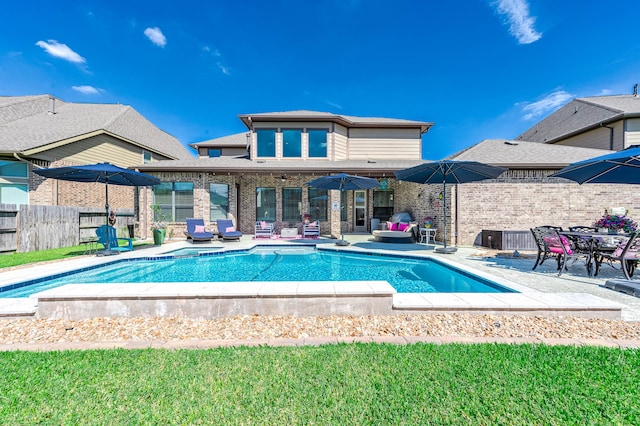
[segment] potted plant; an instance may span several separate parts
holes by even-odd
[[[634,232],[637,228],[637,224],[632,220],[624,215],[618,215],[606,214],[593,224],[595,227],[607,229],[609,233],[616,234],[621,230],[622,230],[626,233]]]
[[[159,245],[163,244],[165,239],[166,233],[166,221],[167,217],[158,205],[151,206],[153,212],[154,220],[151,227],[154,241],[154,245]]]

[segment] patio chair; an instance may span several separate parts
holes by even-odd
[[[320,236],[320,225],[318,220],[303,225],[303,238],[305,238],[309,237],[316,238]]]
[[[221,236],[223,240],[239,240],[243,234],[239,231],[237,231],[234,225],[232,220],[228,219],[220,219],[216,221],[219,235]]]
[[[602,263],[605,262],[615,268],[615,263],[620,261],[620,266],[627,280],[630,280],[634,273],[640,259],[640,230],[631,234],[629,238],[622,242],[614,249],[606,244],[601,240],[597,240],[597,244],[594,250],[595,268],[594,276],[598,275]]]
[[[118,238],[116,230],[113,226],[103,225],[96,229],[96,234],[98,238],[97,242],[103,245],[106,251],[107,245],[107,238],[109,241],[109,249],[112,251],[116,251],[120,252],[127,251],[132,251],[133,249],[132,238]],[[119,246],[120,241],[126,241],[128,245],[124,246]]]
[[[531,228],[530,231],[531,231],[538,250],[537,255],[536,261],[532,269],[532,270],[536,270],[537,266],[542,265],[545,260],[549,258],[555,258],[557,262],[559,269],[560,267],[560,253],[552,252],[549,248],[543,237],[544,233],[543,230],[544,228],[551,229],[551,227],[543,227],[539,227]]]
[[[274,224],[270,222],[262,221],[256,221],[254,234],[255,238],[265,237],[268,238],[272,238],[274,233]]]
[[[192,243],[197,242],[211,241],[214,237],[213,233],[206,230],[203,218],[186,218],[186,225],[187,229],[184,232],[187,238],[187,241],[191,241]]]
[[[558,276],[562,275],[564,271],[569,269],[569,262],[574,263],[580,258],[585,258],[585,265],[587,269],[587,273],[591,276],[591,250],[587,248],[578,246],[575,240],[571,240],[571,238],[560,233],[555,229],[547,227],[538,228],[546,247],[551,254],[557,255],[558,259]]]

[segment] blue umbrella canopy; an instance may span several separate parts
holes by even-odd
[[[640,147],[636,146],[632,146],[624,150],[571,164],[555,173],[550,177],[560,177],[575,181],[581,184],[586,183],[600,183],[611,184],[615,183],[632,184],[640,184]]]
[[[368,189],[374,188],[379,186],[379,182],[375,179],[341,173],[336,175],[323,176],[305,183],[311,187],[321,189],[345,191]],[[349,243],[344,242],[343,234],[341,228],[341,245],[345,245]]]
[[[44,177],[49,178],[78,182],[96,182],[105,184],[105,206],[107,219],[109,215],[108,189],[108,185],[134,186],[153,186],[162,182],[156,177],[113,165],[114,164],[103,163],[75,166],[66,166],[54,168],[42,169],[35,169],[33,172]],[[105,254],[110,253],[109,238],[106,239],[107,245]]]
[[[440,251],[447,252],[455,251],[455,249],[447,249],[446,234],[446,184],[459,184],[496,178],[508,169],[472,161],[441,160],[423,164],[399,171],[394,173],[397,180],[428,184],[434,184],[443,183],[443,189],[444,248]]]
[[[305,183],[314,188],[344,191],[366,189],[374,188],[379,186],[379,183],[376,179],[352,175],[342,173],[340,174],[327,176],[323,176]]]

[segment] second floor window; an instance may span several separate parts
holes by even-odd
[[[327,130],[323,129],[308,129],[308,157],[313,158],[327,158]]]
[[[257,157],[276,157],[276,129],[260,129],[256,130],[257,140]]]
[[[282,129],[283,151],[283,157],[298,157],[298,158],[302,156],[302,146],[301,139],[302,131],[298,129]]]
[[[221,149],[207,149],[207,156],[210,158],[216,158],[221,156]]]

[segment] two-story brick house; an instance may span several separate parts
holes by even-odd
[[[203,217],[207,223],[231,215],[236,218],[238,228],[244,233],[253,233],[255,221],[273,221],[276,228],[301,226],[301,216],[307,212],[320,221],[322,233],[338,236],[342,230],[346,232],[370,232],[370,218],[388,219],[398,204],[397,183],[393,178],[394,171],[419,164],[421,160],[423,134],[434,124],[429,122],[382,118],[365,118],[310,111],[283,112],[239,115],[240,119],[247,128],[246,132],[192,144],[198,152],[198,159],[163,161],[139,166],[140,170],[160,177],[163,183],[149,190],[148,199],[159,206],[178,228],[186,217]],[[366,191],[339,192],[309,188],[304,183],[320,176],[342,172],[380,179],[380,188]],[[148,209],[147,226],[153,219]]]

